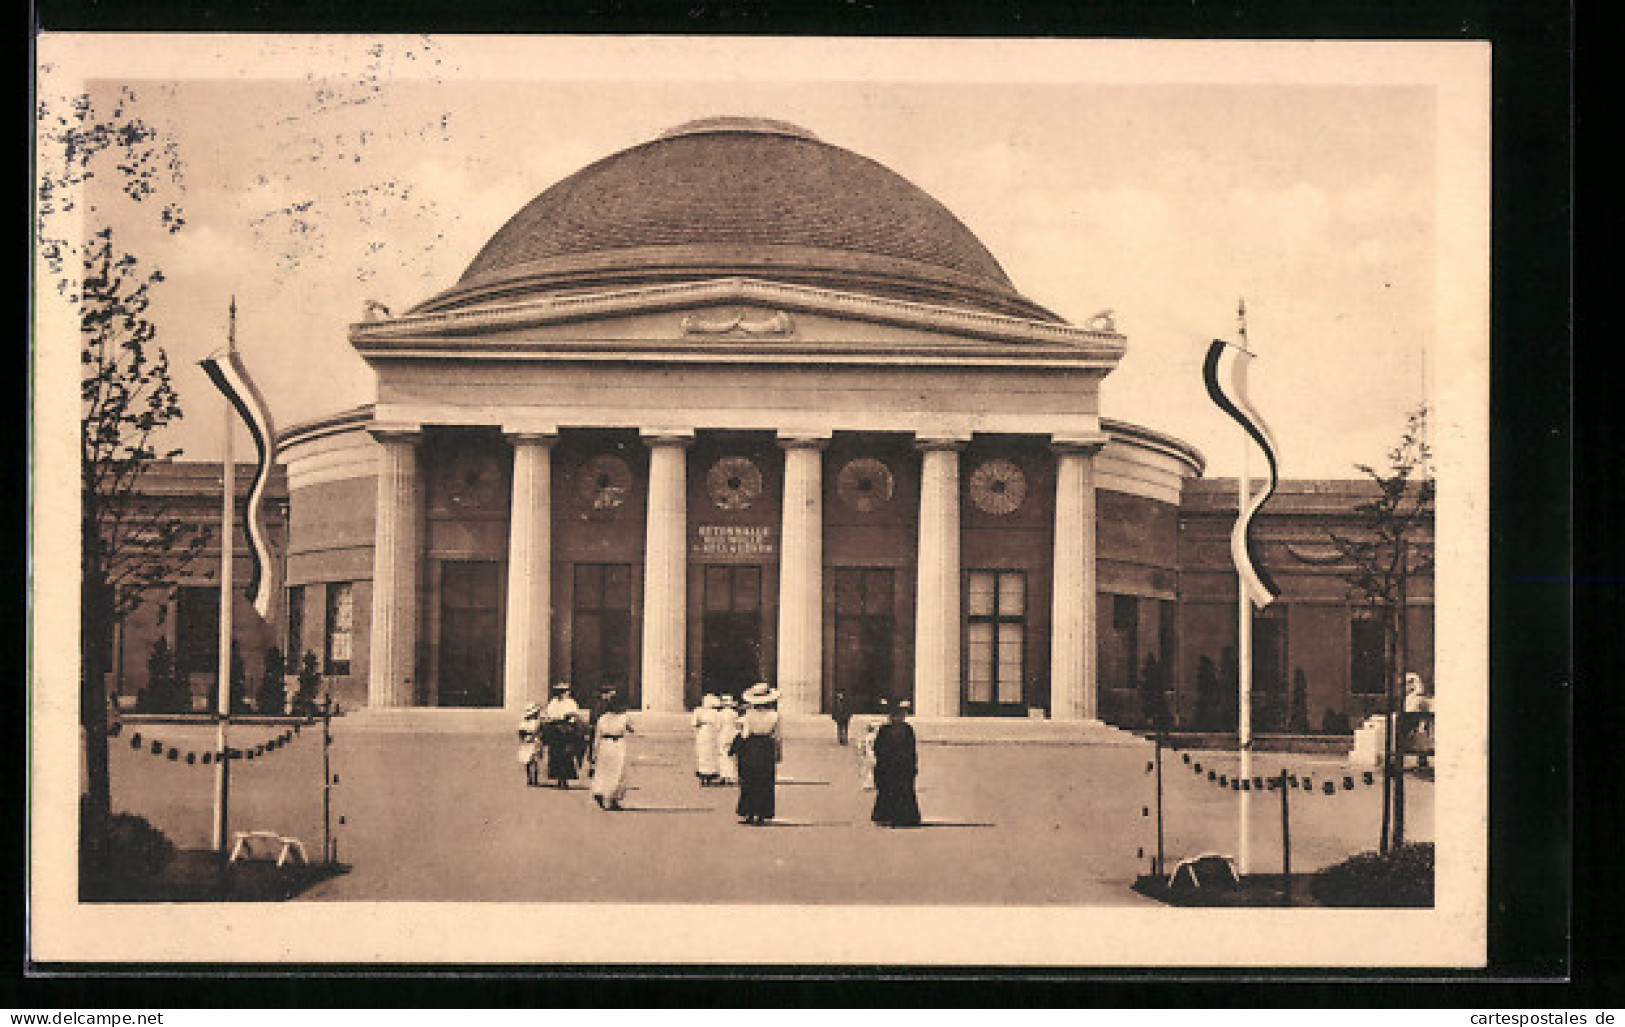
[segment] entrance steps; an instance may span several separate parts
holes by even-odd
[[[1096,720],[1062,721],[1028,718],[910,718],[920,744],[967,745],[1012,743],[1027,745],[1101,745],[1142,746],[1150,744],[1135,734]],[[333,720],[334,735],[350,733],[461,734],[505,736],[518,731],[521,709],[366,708],[347,712]],[[648,736],[685,735],[692,731],[691,713],[636,711],[631,715],[635,731]],[[828,715],[786,715],[782,719],[784,737],[835,742],[835,725]],[[850,738],[855,745],[867,722],[884,720],[875,715],[857,715],[850,724]]]

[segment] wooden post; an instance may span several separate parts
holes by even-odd
[[[1164,853],[1163,787],[1162,758],[1165,727],[1159,725],[1155,737],[1155,772],[1156,776],[1157,842],[1155,872],[1159,879],[1164,873]]]
[[[1290,848],[1290,819],[1289,815],[1290,799],[1287,770],[1283,767],[1280,772],[1279,781],[1279,789],[1281,797],[1283,904],[1288,906],[1292,905],[1292,886]]]
[[[331,814],[331,790],[332,778],[329,758],[331,739],[330,728],[331,706],[331,695],[330,690],[324,695],[322,712],[323,778],[323,828],[324,836],[323,847],[324,861],[331,863],[335,861],[335,850],[332,839],[330,822]]]

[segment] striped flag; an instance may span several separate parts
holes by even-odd
[[[251,566],[247,595],[261,617],[269,620],[275,588],[274,577],[275,565],[271,557],[269,538],[264,522],[264,498],[272,468],[274,431],[267,406],[235,351],[230,350],[222,356],[208,358],[202,362],[203,369],[236,410],[247,427],[256,448],[257,465],[246,505],[242,513],[244,531],[249,543]]]
[[[1280,596],[1280,590],[1259,559],[1251,528],[1256,513],[1273,494],[1279,483],[1277,448],[1268,426],[1251,406],[1247,396],[1247,368],[1254,356],[1249,351],[1221,340],[1213,340],[1206,357],[1203,372],[1208,393],[1215,403],[1239,424],[1263,451],[1268,465],[1268,484],[1239,513],[1231,538],[1232,558],[1253,606],[1263,609]]]

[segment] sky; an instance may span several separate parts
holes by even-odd
[[[103,186],[91,197],[125,248],[165,274],[151,308],[187,415],[166,440],[194,460],[220,456],[220,400],[195,363],[225,342],[228,304],[236,297],[238,346],[281,427],[372,400],[373,377],[345,337],[369,299],[401,311],[453,284],[486,240],[531,198],[580,167],[694,118],[731,114],[785,119],[894,170],[946,205],[984,242],[1022,293],[1076,324],[1110,308],[1128,353],[1103,384],[1103,414],[1182,437],[1207,457],[1209,475],[1235,475],[1244,453],[1239,431],[1206,397],[1199,370],[1209,340],[1236,337],[1238,300],[1247,304],[1253,403],[1275,432],[1287,478],[1351,477],[1356,463],[1380,463],[1416,406],[1437,401],[1441,340],[1449,360],[1475,357],[1447,322],[1461,306],[1448,272],[1487,255],[1459,249],[1451,224],[1479,198],[1476,122],[1452,87],[1479,66],[1445,44],[1125,44],[1029,41],[558,39],[514,37],[43,37],[39,94],[45,106],[85,89],[103,106],[128,89],[133,110],[176,146],[181,172],[159,188],[185,211],[184,229],[167,234],[151,200],[131,204]]]

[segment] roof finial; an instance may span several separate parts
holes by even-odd
[[[228,352],[235,354],[237,350],[236,341],[236,329],[237,307],[234,293],[231,298],[229,309],[228,338]]]
[[[1241,348],[1245,351],[1250,352],[1250,345],[1247,332],[1246,310],[1245,299],[1241,297],[1238,301],[1237,316],[1237,329]]]

